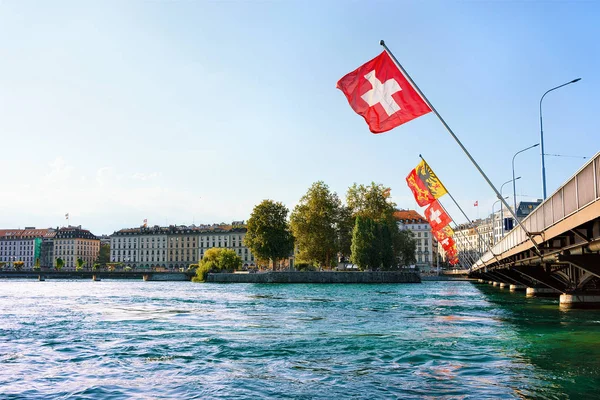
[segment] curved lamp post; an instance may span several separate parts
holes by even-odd
[[[501,221],[501,233],[500,237],[503,238],[504,236],[503,214],[503,208],[501,204],[501,217],[500,215]],[[501,189],[500,192],[502,196],[503,187],[507,184],[513,182],[513,184],[516,180],[521,179],[521,176],[514,178],[506,182],[501,185]],[[516,214],[516,208],[514,211],[515,211]]]
[[[516,195],[515,172],[514,165],[515,157],[519,154],[525,151],[535,147],[539,146],[539,143],[537,143],[520,151],[519,151],[513,156],[512,161],[512,167],[513,187],[513,194],[514,206],[515,216],[517,211],[516,202]]]
[[[492,206],[492,236],[494,245],[496,243],[495,238],[495,216],[494,209],[496,204],[502,200],[500,199],[499,199],[495,201]],[[509,197],[507,196],[503,198],[506,199]]]
[[[544,147],[543,133],[542,110],[542,102],[545,96],[550,92],[570,84],[578,82],[582,78],[578,78],[571,81],[550,89],[544,93],[540,100],[540,133],[541,155],[541,167],[542,177],[543,195],[543,199],[546,200],[546,181],[545,170]]]

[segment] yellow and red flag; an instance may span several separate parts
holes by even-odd
[[[409,174],[406,179],[407,183],[413,194],[419,206],[423,207],[431,203],[448,192],[447,190],[432,170],[423,159]]]
[[[444,241],[443,240],[447,237],[453,237],[454,233],[453,229],[448,225],[446,226],[440,230],[432,230],[432,233],[438,242]]]

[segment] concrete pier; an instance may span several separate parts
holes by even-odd
[[[526,289],[526,287],[522,285],[519,285],[511,284],[509,288],[511,292],[512,291],[525,291]]]
[[[526,296],[530,297],[534,296],[545,297],[555,297],[560,295],[562,293],[557,290],[551,288],[545,287],[527,287],[526,292]]]
[[[561,308],[589,308],[600,309],[600,294],[595,294],[591,295],[587,294],[561,294],[560,296],[559,303]]]

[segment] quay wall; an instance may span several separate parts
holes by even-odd
[[[413,272],[383,271],[353,272],[326,271],[318,272],[306,272],[285,271],[281,272],[274,272],[243,274],[217,273],[211,273],[207,275],[206,281],[214,283],[338,283],[343,284],[366,283],[420,283],[421,279],[417,273]]]

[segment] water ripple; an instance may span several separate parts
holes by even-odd
[[[600,391],[599,312],[564,313],[550,300],[531,299],[463,282],[428,282],[421,285],[231,285],[158,282],[104,282],[36,282],[0,281],[0,398],[146,399],[151,398],[286,398],[309,399],[353,398],[359,399],[484,398],[587,398]]]

